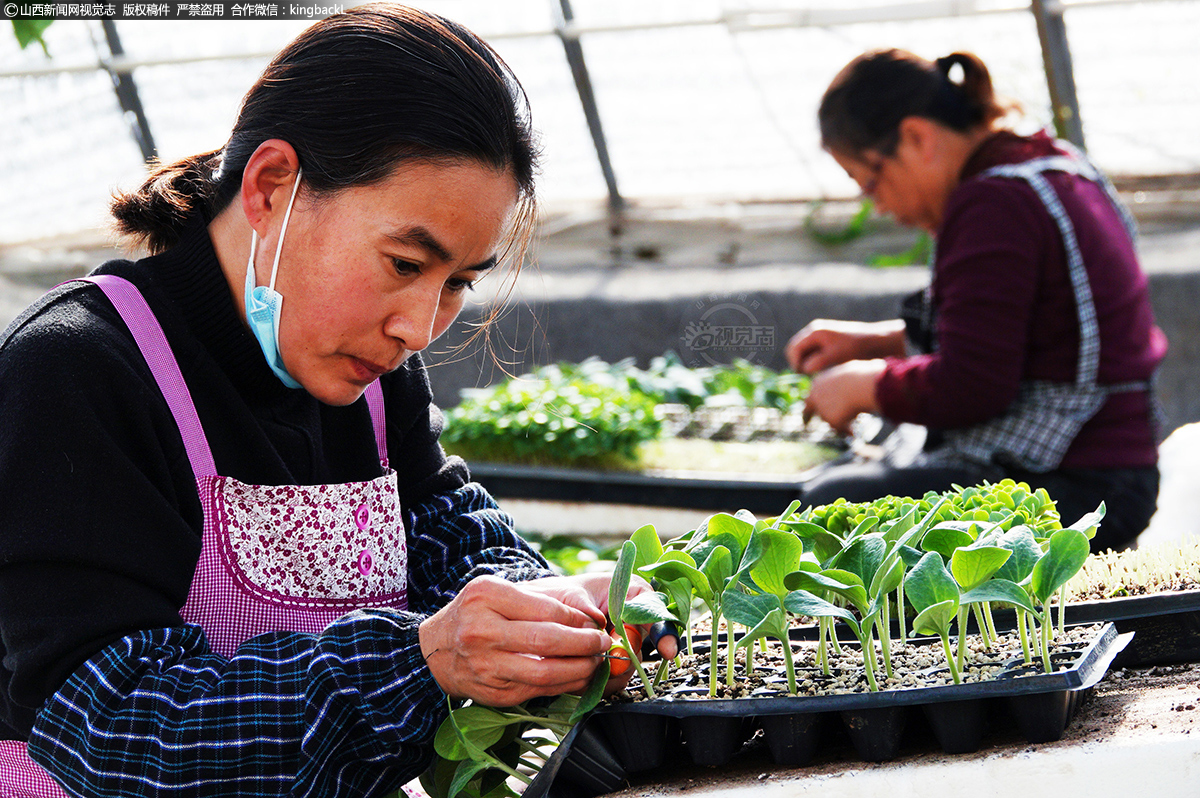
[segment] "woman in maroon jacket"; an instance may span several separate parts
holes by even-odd
[[[794,369],[816,375],[806,409],[844,432],[858,412],[876,413],[893,422],[922,425],[930,431],[923,452],[911,463],[870,462],[833,467],[804,484],[804,499],[816,505],[840,496],[859,502],[888,494],[909,495],[1009,476],[1047,489],[1069,522],[1105,501],[1108,513],[1092,548],[1123,548],[1144,528],[1155,508],[1158,485],[1156,427],[1150,381],[1167,348],[1165,338],[1154,322],[1145,275],[1138,264],[1132,221],[1108,182],[1080,152],[1043,134],[1021,136],[997,125],[1007,109],[996,100],[987,68],[976,56],[960,52],[931,62],[902,50],[865,53],[846,66],[827,90],[818,111],[824,146],[882,212],[931,233],[937,242],[930,288],[905,303],[900,320],[871,323],[815,320],[794,336],[786,348]],[[955,65],[963,71],[960,80],[950,78]]]

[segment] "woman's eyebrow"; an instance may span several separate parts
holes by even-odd
[[[454,258],[447,248],[424,227],[420,226],[388,233],[387,237],[398,244],[410,246],[414,245],[424,249],[438,259],[444,262],[453,262]]]
[[[387,238],[401,245],[414,245],[424,249],[440,261],[447,263],[453,263],[455,259],[451,252],[431,233],[421,225],[410,229],[395,231],[387,234]],[[481,271],[489,269],[496,265],[497,259],[493,256],[476,265],[462,267],[466,270]]]

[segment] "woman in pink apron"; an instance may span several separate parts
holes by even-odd
[[[605,578],[559,579],[512,530],[510,520],[436,441],[441,423],[418,352],[449,327],[473,282],[520,251],[532,220],[535,153],[519,84],[491,49],[456,24],[420,11],[366,6],[316,24],[281,53],[246,97],[232,135],[223,149],[159,169],[141,189],[114,202],[118,225],[154,253],[143,260],[107,262],[87,280],[63,284],[26,311],[0,339],[0,498],[6,519],[0,541],[0,737],[0,796],[265,795],[364,796],[390,793],[424,769],[449,695],[503,705],[584,688],[608,642],[603,630]]]

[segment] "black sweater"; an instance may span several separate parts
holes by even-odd
[[[177,626],[201,547],[202,514],[191,468],[172,416],[127,328],[97,286],[76,282],[55,288],[12,323],[0,341],[0,499],[4,519],[0,541],[0,716],[11,729],[7,737],[25,737],[34,712],[84,660],[115,640],[138,630]],[[111,261],[97,271],[126,277],[140,288],[162,325],[192,395],[219,473],[252,484],[312,484],[370,480],[381,473],[364,399],[344,408],[323,405],[302,390],[287,389],[268,368],[256,343],[238,315],[202,219],[196,217],[179,245],[167,253],[135,262]],[[460,460],[446,458],[437,441],[441,423],[421,360],[416,356],[382,380],[387,411],[389,456],[406,506],[465,484],[468,473]]]

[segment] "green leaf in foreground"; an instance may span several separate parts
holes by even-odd
[[[950,618],[957,612],[960,599],[960,589],[953,577],[946,569],[939,554],[935,552],[928,552],[906,576],[904,582],[906,596],[918,613],[918,620],[914,622],[914,627],[920,632],[941,634],[949,629],[948,622],[942,623],[944,613],[940,610],[923,619],[921,614],[933,607],[951,606]]]
[[[1039,602],[1044,603],[1080,569],[1090,553],[1090,544],[1085,533],[1077,529],[1066,528],[1055,532],[1049,539],[1045,553],[1033,568],[1031,585],[1033,594]]]
[[[1005,548],[994,546],[967,546],[955,550],[950,559],[950,571],[963,591],[969,591],[981,585],[991,578],[1012,555],[1011,551]]]
[[[994,578],[960,596],[960,605],[987,602],[1005,602],[1030,612],[1040,619],[1040,614],[1033,605],[1027,592],[1017,584],[1008,580]]]
[[[581,696],[574,710],[566,721],[572,725],[576,724],[586,715],[599,704],[602,699],[604,690],[610,677],[610,661],[605,657],[597,668],[588,687]]]
[[[750,574],[755,583],[765,592],[781,597],[789,592],[784,582],[787,575],[797,569],[803,549],[802,541],[793,534],[774,529],[765,529],[755,534],[762,548],[760,555],[750,568]]]
[[[637,556],[637,546],[632,540],[626,540],[622,546],[609,584],[608,609],[609,618],[615,623],[621,617],[631,581],[632,572]]]
[[[1015,526],[999,538],[998,545],[1012,552],[1012,556],[997,570],[995,577],[1021,584],[1029,577],[1036,563],[1043,554],[1028,526]]]

